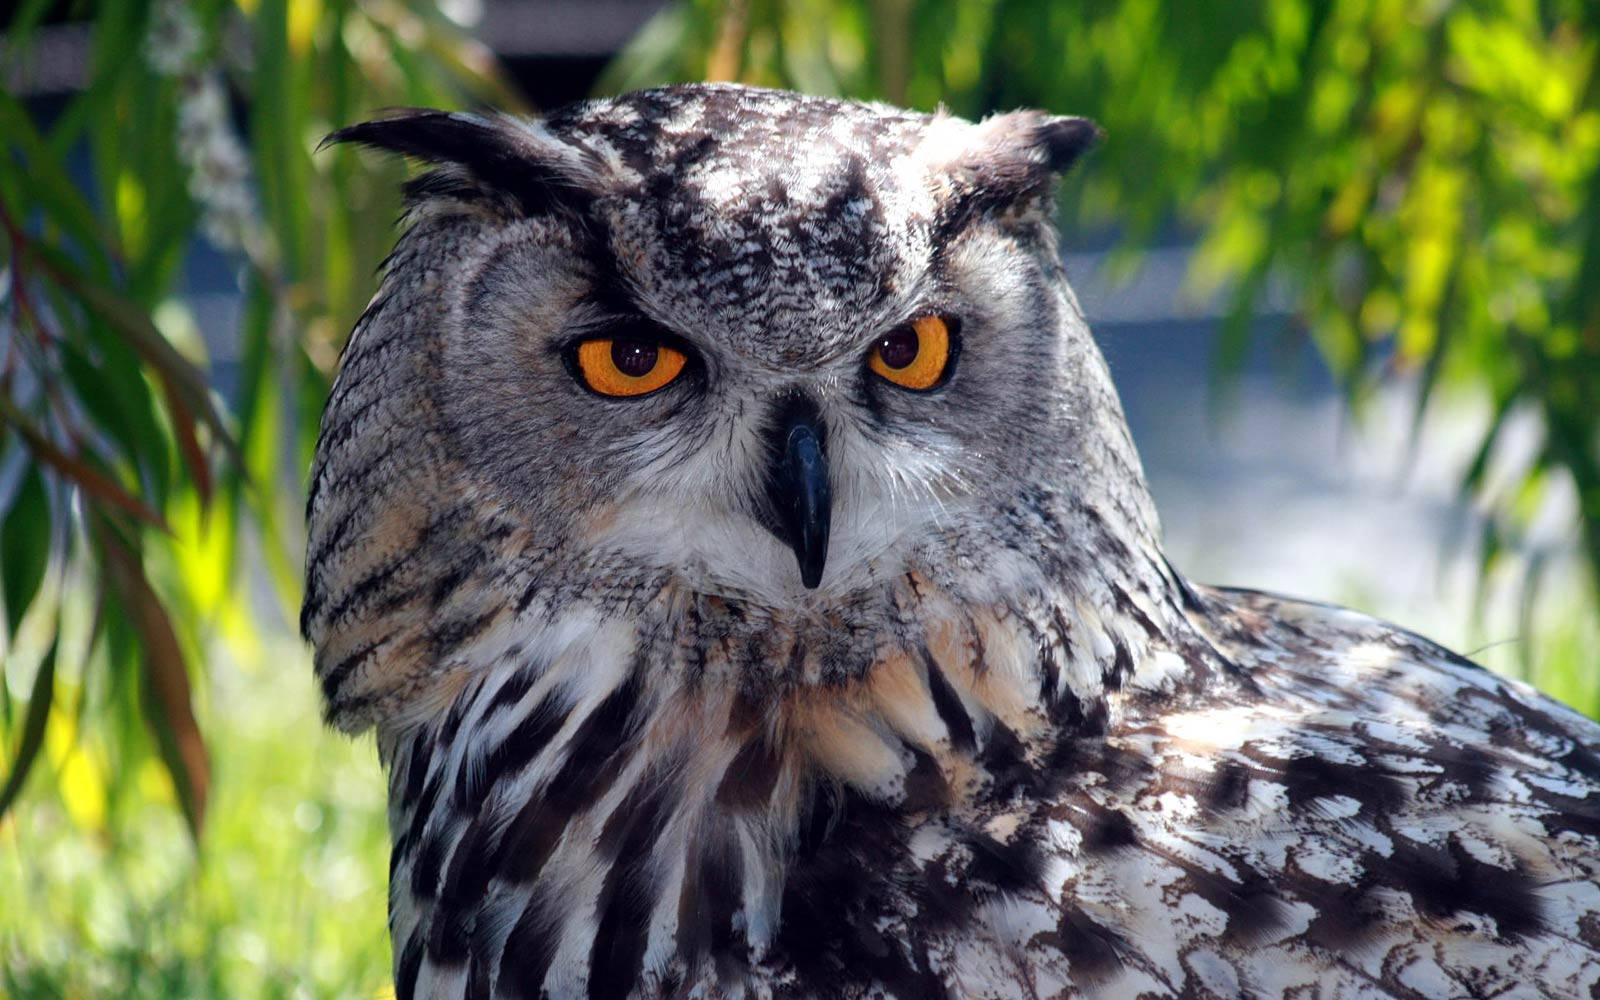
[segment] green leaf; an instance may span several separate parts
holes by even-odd
[[[21,790],[43,744],[45,731],[54,694],[55,663],[57,646],[53,641],[38,668],[32,688],[20,742],[14,757],[4,785],[0,787],[0,817],[3,817]]]
[[[36,466],[30,466],[23,476],[15,499],[0,526],[0,584],[2,584],[8,635],[14,635],[23,615],[31,604],[45,575],[50,551],[51,521],[49,502],[42,479]]]
[[[253,36],[255,44],[255,96],[259,112],[251,120],[255,143],[253,159],[260,185],[266,214],[280,249],[285,274],[293,279],[304,262],[299,255],[303,242],[301,226],[308,211],[302,188],[296,189],[295,181],[304,179],[296,169],[297,159],[304,156],[295,146],[304,138],[297,128],[301,121],[301,110],[295,106],[293,72],[288,36],[289,0],[262,0],[255,12]]]
[[[70,175],[55,152],[38,132],[27,109],[17,100],[0,88],[0,137],[6,145],[14,145],[21,161],[15,164],[15,178],[25,197],[24,205],[31,204],[41,210],[47,220],[71,237],[78,252],[88,256],[96,274],[106,274],[107,251],[114,251],[113,241],[98,221],[82,193],[73,184]]]
[[[146,721],[155,735],[160,755],[171,777],[193,840],[198,841],[203,824],[210,783],[210,760],[195,718],[187,666],[170,615],[147,579],[139,553],[102,518],[95,519],[95,532],[109,584],[139,641],[139,657],[143,671],[143,702]]]
[[[1476,495],[1483,485],[1490,461],[1507,421],[1520,397],[1519,393],[1511,393],[1497,400],[1490,423],[1483,433],[1479,444],[1460,481],[1458,492],[1467,498]]]
[[[96,348],[94,361],[69,340],[60,343],[62,373],[68,388],[106,440],[120,448],[120,454],[140,470],[142,481],[150,485],[145,499],[157,505],[168,494],[168,469],[171,453],[170,444],[156,413],[156,404],[136,357],[122,340],[102,324],[91,321],[85,330],[92,346]]]
[[[46,247],[35,246],[55,278],[82,301],[84,305],[125,338],[128,344],[154,371],[165,387],[185,404],[188,409],[208,426],[217,440],[236,453],[231,436],[212,400],[205,373],[181,355],[160,332],[144,309],[110,289],[87,279],[67,259]]]
[[[7,399],[0,397],[0,423],[7,423],[16,430],[35,459],[51,468],[82,489],[85,493],[110,507],[123,511],[154,527],[167,530],[165,522],[160,514],[97,466],[90,456],[69,454],[54,444]]]
[[[51,6],[51,0],[23,0],[15,9],[5,28],[8,46],[8,58],[24,57],[30,34]]]

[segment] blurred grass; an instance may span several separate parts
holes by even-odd
[[[211,740],[214,789],[198,857],[174,802],[171,782],[157,761],[148,758],[131,777],[136,789],[104,789],[107,747],[94,731],[80,728],[77,741],[55,739],[18,808],[0,822],[0,995],[13,998],[185,997],[348,998],[391,996],[385,907],[388,853],[383,811],[385,788],[370,738],[354,742],[321,726],[306,651],[283,628],[249,661],[215,661],[197,709]]]
[[[1592,717],[1600,717],[1600,672],[1594,668],[1595,651],[1600,648],[1600,620],[1587,613],[1587,603],[1577,599],[1568,599],[1546,610],[1560,610],[1561,617],[1525,634],[1525,641],[1540,650],[1541,657],[1530,662],[1528,658],[1508,648],[1505,653],[1496,653],[1496,645],[1468,650],[1480,662],[1505,674],[1524,680],[1551,697]],[[1516,640],[1497,644],[1509,647],[1516,645]]]

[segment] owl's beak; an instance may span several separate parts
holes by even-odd
[[[831,488],[825,450],[825,427],[815,403],[804,395],[795,395],[780,404],[772,430],[773,457],[767,480],[768,526],[779,539],[788,543],[796,555],[804,587],[816,589],[823,573],[829,540],[831,509]]]

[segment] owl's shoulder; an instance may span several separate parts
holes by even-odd
[[[1385,722],[1432,731],[1462,743],[1524,752],[1532,763],[1551,760],[1577,771],[1588,781],[1600,783],[1600,725],[1525,684],[1493,673],[1466,657],[1417,634],[1353,610],[1251,590],[1195,587],[1206,613],[1197,620],[1211,642],[1238,666],[1266,704],[1279,709],[1309,712],[1347,713],[1352,722]]]
[[[1179,995],[1329,995],[1392,996],[1587,996],[1600,976],[1600,727],[1517,682],[1501,678],[1427,640],[1358,613],[1251,592],[1197,588],[1211,641],[1236,667],[1238,684],[1210,699],[1173,708],[1131,702],[1106,742],[1139,759],[1143,770],[1121,790],[1101,783],[1069,789],[1062,804],[1079,801],[1119,810],[1129,821],[1119,850],[1095,851],[1086,837],[1060,855],[1074,870],[1063,898],[1089,900],[1090,918],[1130,944],[1114,978]]]

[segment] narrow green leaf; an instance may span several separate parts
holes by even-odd
[[[14,146],[21,159],[15,165],[15,178],[25,197],[24,204],[39,208],[47,219],[72,238],[76,250],[88,258],[96,274],[107,274],[107,251],[115,247],[110,235],[98,221],[84,196],[74,185],[60,158],[38,131],[28,110],[15,98],[0,89],[0,137],[6,146]]]
[[[449,26],[439,14],[435,13],[421,33],[425,53],[439,66],[499,110],[520,112],[528,110],[527,102],[511,82],[487,46]],[[401,16],[418,20],[417,15],[401,10]],[[404,28],[414,31],[413,25],[407,24]]]
[[[40,664],[32,688],[20,742],[12,761],[4,785],[0,787],[0,817],[4,816],[19,794],[43,744],[45,731],[54,694],[56,645],[53,641]]]
[[[34,599],[47,568],[51,533],[51,520],[48,498],[37,466],[30,466],[23,476],[15,499],[0,526],[0,584],[2,584],[8,635],[15,635],[20,620]]]
[[[1539,591],[1547,565],[1547,552],[1541,549],[1535,549],[1530,556],[1524,571],[1517,608],[1520,671],[1524,677],[1536,677],[1537,664],[1535,657],[1537,653],[1535,638],[1535,613],[1538,603]]]
[[[95,467],[87,458],[67,454],[50,441],[8,400],[0,397],[0,422],[11,425],[22,438],[29,450],[38,461],[50,466],[89,495],[111,507],[118,509],[164,531],[169,530],[162,516],[108,475]]]
[[[1513,392],[1496,402],[1494,412],[1489,425],[1485,430],[1479,444],[1460,481],[1459,492],[1468,497],[1475,495],[1482,485],[1496,444],[1514,405],[1520,396]]]
[[[122,457],[140,471],[141,483],[150,485],[143,498],[157,507],[169,491],[168,474],[171,461],[171,443],[157,416],[157,405],[136,356],[114,332],[98,322],[90,322],[84,330],[96,351],[94,361],[69,340],[58,343],[65,386],[109,443],[116,445]]]
[[[251,122],[254,139],[253,161],[261,188],[266,216],[279,245],[286,274],[296,275],[302,261],[297,257],[303,241],[297,227],[305,205],[302,193],[294,188],[296,145],[302,138],[293,127],[301,118],[293,104],[292,66],[288,38],[288,0],[261,0],[255,12],[253,28],[255,70],[254,77],[257,112]]]
[[[148,5],[128,3],[104,3],[96,6],[92,26],[90,53],[89,85],[85,93],[93,98],[87,108],[87,133],[97,189],[96,194],[120,247],[124,234],[116,226],[117,182],[127,144],[146,141],[143,135],[130,135],[125,117],[132,79],[142,71],[138,55]]]
[[[192,837],[198,842],[203,823],[210,781],[209,758],[194,715],[188,671],[171,618],[146,577],[139,553],[107,526],[104,519],[96,519],[96,534],[108,580],[139,639],[139,656],[144,676],[144,713],[171,778]]]
[[[14,10],[5,30],[8,46],[8,58],[25,57],[31,34],[51,5],[51,0],[22,0]]]
[[[82,301],[88,308],[125,337],[129,345],[154,371],[168,389],[180,398],[189,409],[209,427],[215,438],[236,454],[231,435],[212,401],[205,374],[181,355],[159,331],[144,309],[108,288],[88,280],[67,260],[46,248],[36,247],[55,278]]]
[[[169,387],[167,391],[167,404],[173,416],[173,430],[178,442],[180,452],[203,506],[209,506],[213,491],[213,482],[208,459],[195,433],[195,423],[185,403]]]
[[[1422,367],[1416,399],[1412,411],[1407,443],[1407,466],[1411,465],[1420,446],[1424,421],[1457,328],[1458,319],[1454,316],[1456,296],[1457,271],[1452,271],[1440,305],[1441,320]]]

